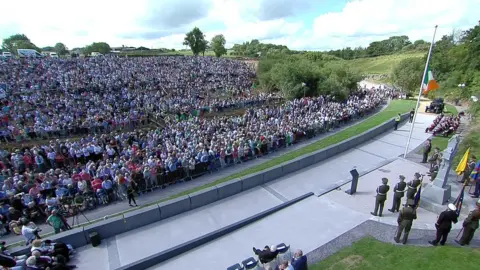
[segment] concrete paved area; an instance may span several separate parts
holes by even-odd
[[[110,269],[126,264],[199,236],[281,203],[281,198],[291,199],[311,191],[318,193],[338,182],[349,178],[349,170],[355,167],[360,171],[368,171],[382,163],[403,154],[410,127],[409,122],[396,130],[380,136],[356,148],[294,174],[288,175],[266,185],[206,207],[120,235],[106,241],[99,254],[104,254],[106,248]],[[351,196],[345,194],[346,185],[321,197],[310,198],[251,225],[155,267],[151,269],[223,269],[252,255],[252,246],[261,246],[283,242],[290,244],[294,248],[301,248],[307,253],[345,233],[360,224],[370,219],[375,219],[388,224],[396,224],[397,215],[386,211],[392,204],[390,195],[385,207],[385,216],[381,218],[373,217],[368,213],[373,210],[374,192],[382,177],[389,177],[392,188],[401,173],[409,179],[418,171],[425,173],[427,168],[400,158],[361,177],[357,195]],[[418,118],[409,150],[419,147],[430,135],[424,133],[425,126],[430,124],[434,116],[421,114]],[[432,228],[437,215],[419,208],[419,218],[413,228]],[[78,253],[81,258],[91,252],[88,247]]]

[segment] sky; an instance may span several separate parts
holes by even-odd
[[[223,34],[227,41],[227,47],[253,39],[258,39],[262,42],[286,45],[291,49],[302,50],[326,50],[350,47],[366,46],[373,41],[385,39],[394,35],[407,35],[412,40],[422,39],[431,41],[435,24],[439,25],[437,34],[438,38],[455,30],[463,30],[473,27],[480,19],[478,11],[480,0],[297,0],[139,0],[132,1],[118,0],[84,0],[80,1],[62,0],[17,0],[3,2],[1,6],[3,11],[0,17],[0,40],[13,34],[22,33],[28,36],[33,43],[40,47],[51,46],[58,42],[62,42],[69,48],[82,47],[93,42],[108,42],[112,47],[123,46],[184,49],[183,40],[186,32],[197,26],[206,34],[207,39],[211,39],[214,35]]]

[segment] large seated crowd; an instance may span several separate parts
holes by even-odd
[[[24,235],[27,245],[39,237],[34,225],[46,221],[58,232],[69,229],[66,216],[118,200],[125,200],[132,185],[139,194],[180,182],[193,180],[200,175],[256,158],[328,131],[372,112],[388,98],[398,95],[391,89],[361,89],[352,93],[346,101],[336,101],[332,96],[308,97],[279,103],[279,95],[256,94],[252,89],[253,69],[245,63],[221,58],[195,57],[158,57],[152,58],[27,59],[12,59],[0,62],[0,83],[5,81],[12,92],[9,97],[3,100],[0,127],[3,131],[3,139],[9,141],[20,135],[28,138],[28,143],[11,148],[0,149],[0,203],[1,234],[13,232]],[[204,111],[221,111],[232,107],[243,107],[242,113],[228,116],[220,113],[210,117],[204,117]],[[136,129],[150,122],[152,115],[160,115],[164,124],[146,129]],[[23,232],[24,227],[34,230],[27,237]],[[79,131],[82,137],[67,136]],[[45,137],[51,140],[38,140]]]
[[[448,136],[454,134],[458,128],[460,124],[460,115],[454,116],[447,116],[442,113],[436,117],[432,123],[425,131],[426,133],[431,132],[432,132],[433,136]]]

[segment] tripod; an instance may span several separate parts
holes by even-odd
[[[90,222],[90,220],[88,219],[80,208],[81,205],[73,205],[73,210],[75,214],[73,215],[72,220],[72,225],[70,226],[71,228],[75,227],[75,223],[77,226],[80,225],[79,218],[79,214],[81,214],[89,224]]]

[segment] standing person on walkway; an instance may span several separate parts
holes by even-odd
[[[398,114],[395,118],[394,126],[394,130],[397,130],[399,124],[401,120],[401,115],[399,112]]]
[[[430,170],[434,168],[434,167],[437,163],[439,159],[440,155],[440,149],[437,147],[434,148],[434,153],[433,153],[428,161],[429,161],[430,165]]]
[[[415,202],[414,200],[408,198],[406,206],[402,208],[402,209],[399,213],[398,219],[397,220],[398,226],[394,240],[397,243],[399,243],[403,230],[404,232],[402,243],[405,244],[407,243],[409,233],[411,229],[413,222],[414,219],[417,219],[416,209],[414,208]]]
[[[473,185],[475,185],[475,188],[474,193],[472,196],[472,198],[479,198],[480,194],[480,161],[478,161],[470,175],[471,180]]]
[[[427,163],[428,156],[431,150],[432,145],[431,144],[431,139],[427,139],[427,140],[424,145],[423,150],[423,154],[422,163]]]
[[[399,177],[400,181],[395,186],[393,192],[394,190],[394,195],[392,207],[392,208],[388,210],[393,213],[395,212],[399,212],[399,209],[401,205],[401,200],[404,196],[405,190],[406,192],[406,187],[407,185],[405,181],[405,176],[401,175]]]
[[[382,215],[384,204],[387,198],[387,194],[390,188],[387,184],[388,183],[388,179],[386,178],[382,178],[382,185],[379,186],[376,191],[377,195],[376,196],[375,204],[375,208],[373,212],[371,212],[372,215],[377,216],[377,214],[381,217]]]
[[[479,228],[480,212],[480,201],[479,199],[476,203],[476,208],[471,212],[470,213],[463,223],[463,233],[460,240],[455,240],[456,242],[462,246],[467,245],[469,245],[474,235],[475,231]]]
[[[458,218],[456,210],[457,210],[456,206],[454,204],[450,203],[447,210],[442,212],[438,218],[437,221],[435,225],[436,229],[436,239],[432,241],[429,241],[430,244],[436,246],[439,242],[442,246],[446,244],[445,243],[447,239],[448,235],[451,230],[452,226],[452,222],[457,223],[458,222]]]
[[[414,108],[412,108],[409,114],[409,123],[412,123],[413,121],[413,117],[414,119],[415,112]]]
[[[133,182],[130,182],[128,185],[127,191],[127,195],[129,206],[132,206],[133,208],[132,202],[132,200],[134,204],[136,205],[134,206],[138,206],[135,200],[135,192],[136,194],[135,188]]]
[[[415,195],[417,192],[418,187],[421,185],[422,180],[420,180],[421,175],[417,172],[414,176],[414,180],[410,181],[407,185],[407,200],[410,199],[414,200]]]

